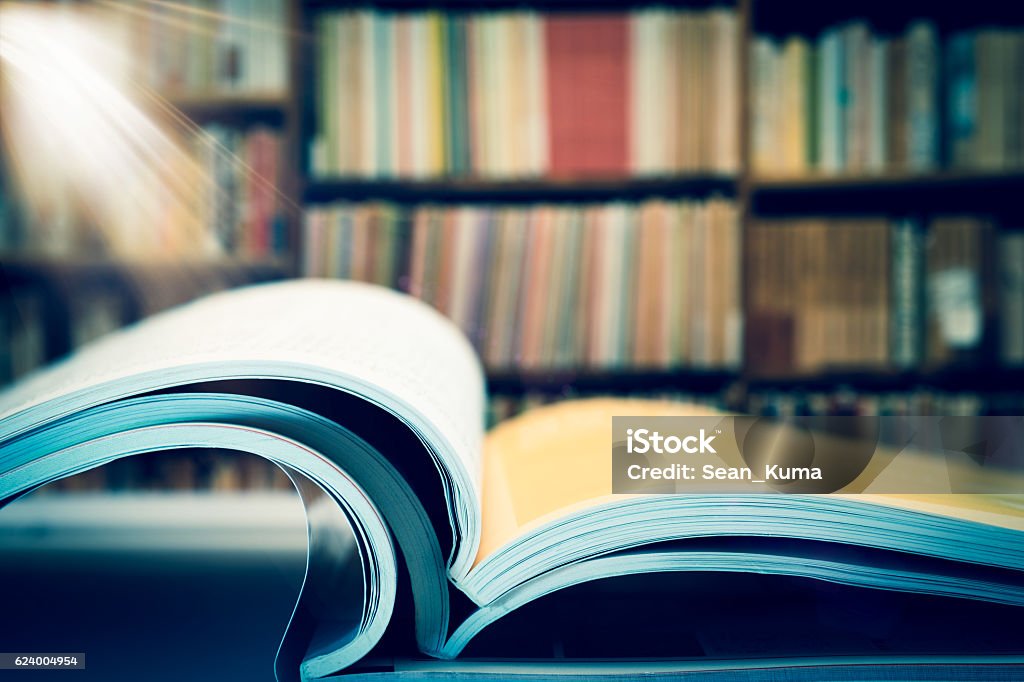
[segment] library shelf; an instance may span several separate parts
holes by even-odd
[[[289,101],[284,95],[225,95],[219,94],[199,95],[172,95],[162,98],[156,102],[155,106],[169,114],[183,116],[195,123],[221,122],[234,124],[261,123],[281,125],[288,116]]]
[[[1024,393],[1024,366],[957,365],[932,369],[908,370],[877,368],[830,370],[817,373],[786,376],[748,376],[743,380],[748,389],[760,391],[831,391],[845,389],[857,392],[905,392],[917,389],[927,389],[952,392],[985,393]]]
[[[1019,194],[1024,191],[1024,170],[998,171],[993,172],[949,170],[931,173],[882,173],[871,175],[813,175],[794,177],[768,176],[752,176],[748,184],[754,214],[789,213],[883,212],[900,211],[925,212],[958,211],[1004,213],[1016,211]]]
[[[798,176],[755,176],[750,179],[751,191],[759,193],[786,192],[812,192],[816,191],[902,189],[968,189],[981,185],[1024,186],[1024,170],[989,172],[963,170],[928,173],[890,172],[875,174],[821,174]]]
[[[508,180],[474,179],[385,180],[358,178],[312,179],[306,185],[305,198],[308,203],[324,203],[336,200],[356,200],[375,199],[406,203],[540,202],[544,201],[569,202],[635,200],[659,197],[672,198],[735,194],[737,182],[734,176],[710,174],[688,174],[662,177],[563,180],[547,179],[512,179]]]
[[[258,278],[268,279],[286,276],[288,271],[286,262],[277,258],[258,259],[230,256],[182,259],[151,257],[96,257],[58,256],[39,254],[0,254],[0,271],[9,276],[44,279],[49,277],[68,278],[92,278],[136,271],[150,274],[191,272],[196,273],[242,273]]]
[[[544,12],[602,12],[626,10],[643,4],[630,0],[625,0],[610,2],[606,0],[301,0],[299,4],[308,12],[335,11],[353,8],[370,8],[380,11],[417,11],[438,10],[444,12],[480,12],[529,9]],[[714,0],[690,0],[682,5],[696,8],[714,5]]]
[[[911,392],[918,389],[947,392],[984,393],[1024,393],[1024,366],[1002,367],[965,365],[925,370],[892,370],[877,368],[830,370],[809,374],[770,376],[756,376],[737,371],[687,368],[671,369],[620,368],[612,369],[572,369],[488,370],[487,375],[488,391],[493,395],[515,396],[533,393],[549,396],[605,393],[622,394],[664,391],[687,394],[714,394],[737,389],[760,393],[769,392],[832,392],[846,390],[857,393]]]
[[[674,369],[604,369],[582,368],[569,369],[489,370],[486,375],[490,395],[521,395],[531,393],[550,395],[609,393],[617,394],[658,391],[699,394],[717,393],[726,390],[737,381],[739,373],[727,370],[708,370],[688,368]]]

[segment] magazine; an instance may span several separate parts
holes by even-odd
[[[122,457],[197,447],[247,452],[272,460],[291,477],[306,506],[310,540],[306,581],[277,658],[278,679],[315,679],[338,673],[367,656],[382,637],[396,608],[402,576],[407,576],[417,644],[422,653],[441,659],[455,658],[477,634],[523,604],[579,583],[628,574],[700,571],[773,573],[876,588],[1024,605],[1024,501],[1016,495],[890,495],[612,494],[612,417],[626,415],[661,416],[713,414],[709,409],[671,401],[608,399],[569,401],[533,410],[484,434],[485,380],[479,361],[460,331],[431,307],[388,289],[354,282],[299,280],[221,292],[111,334],[0,394],[0,499],[5,504],[45,484]]]

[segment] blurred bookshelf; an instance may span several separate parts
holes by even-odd
[[[245,284],[272,281],[285,277],[290,272],[287,264],[264,260],[252,261],[236,258],[190,260],[147,258],[70,258],[20,254],[9,256],[0,254],[0,287],[6,294],[0,317],[6,339],[5,352],[0,358],[0,376],[5,384],[20,377],[40,365],[55,361],[88,342],[147,316],[205,294]]]
[[[811,7],[786,0],[672,3],[575,1],[283,0],[268,10],[279,30],[204,40],[168,37],[169,48],[146,52],[173,65],[149,69],[157,110],[200,126],[184,134],[203,165],[237,191],[247,180],[200,150],[209,139],[248,166],[274,146],[275,221],[238,227],[246,195],[214,211],[207,227],[220,245],[219,263],[244,262],[249,274],[225,285],[278,276],[328,276],[377,282],[415,295],[454,319],[481,352],[487,371],[492,423],[540,402],[581,395],[660,395],[756,412],[843,409],[880,410],[883,401],[922,411],[1024,411],[1024,210],[1024,12],[990,0],[950,7],[926,3],[840,2]],[[246,75],[246,49],[270,39],[275,57],[261,59],[264,76]],[[59,269],[16,259],[12,270],[36,268],[45,276]]]

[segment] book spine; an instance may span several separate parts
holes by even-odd
[[[887,143],[889,139],[888,126],[888,94],[887,71],[889,42],[885,39],[876,38],[871,41],[870,50],[869,77],[867,88],[870,95],[870,108],[868,114],[868,150],[866,162],[867,169],[873,172],[885,171],[888,155]]]
[[[933,169],[938,159],[937,64],[938,58],[936,30],[931,22],[920,21],[914,23],[907,32],[908,106],[908,140],[907,163],[910,170],[921,171]]]
[[[975,34],[971,32],[964,32],[953,35],[948,41],[946,65],[947,73],[947,117],[949,136],[950,161],[954,166],[969,167],[976,163],[976,141],[978,117],[978,92],[975,59]]]
[[[1014,366],[1024,365],[1024,233],[1014,232],[1001,234],[999,244],[1000,274],[1000,291],[999,304],[1001,362],[1005,365]]]

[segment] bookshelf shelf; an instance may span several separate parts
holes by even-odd
[[[336,200],[375,199],[409,203],[438,202],[475,202],[598,201],[640,199],[658,197],[672,198],[714,195],[733,195],[736,190],[736,179],[730,176],[700,174],[667,177],[564,180],[376,180],[349,178],[312,180],[307,184],[305,196],[307,202],[320,203]]]
[[[646,392],[659,391],[699,394],[720,393],[739,385],[755,391],[787,391],[830,392],[839,389],[873,392],[904,392],[919,389],[933,389],[985,393],[1018,392],[1024,383],[1024,367],[957,366],[930,370],[908,371],[873,368],[830,370],[817,373],[781,376],[749,376],[741,372],[720,370],[680,369],[612,369],[492,370],[487,373],[488,391],[495,395],[521,395],[531,393],[545,395]]]
[[[855,176],[753,177],[749,182],[752,207],[756,214],[788,213],[827,214],[851,212],[874,212],[907,211],[916,213],[950,211],[964,211],[994,213],[1014,213],[1018,204],[1017,198],[1024,189],[1024,170],[998,172],[951,171],[922,174],[895,173]]]
[[[243,123],[267,123],[279,125],[286,119],[289,102],[284,96],[244,96],[214,95],[204,96],[200,95],[172,96],[164,99],[166,105],[176,110],[196,123],[218,122]]]
[[[8,273],[26,273],[34,276],[65,275],[88,277],[104,273],[125,272],[137,269],[149,272],[158,271],[208,272],[231,271],[245,271],[258,275],[262,273],[269,275],[283,276],[287,264],[274,259],[250,259],[238,257],[222,257],[190,260],[151,258],[89,258],[23,254],[10,255],[0,254],[0,271]]]
[[[739,379],[739,374],[733,371],[717,370],[683,369],[645,370],[641,369],[603,370],[586,368],[579,369],[525,370],[492,370],[487,373],[488,390],[494,395],[519,395],[527,393],[554,395],[573,393],[589,393],[663,391],[703,394],[723,391]]]
[[[982,186],[998,185],[1010,188],[1024,187],[1024,171],[994,172],[948,171],[944,172],[918,174],[910,173],[887,173],[871,175],[821,175],[794,177],[753,177],[750,181],[751,190],[756,193],[767,193],[860,190],[900,190],[921,189],[946,191],[954,189],[970,190]]]
[[[809,375],[748,377],[745,382],[749,388],[760,390],[775,390],[830,391],[839,388],[869,392],[908,391],[920,388],[986,393],[995,392],[1019,392],[1024,382],[1024,367],[964,366],[954,366],[929,370],[907,371],[865,368],[828,371]]]
[[[611,3],[600,0],[358,0],[299,0],[299,4],[308,12],[368,7],[382,11],[419,11],[434,10],[455,12],[470,11],[513,10],[526,8],[540,11],[581,12],[605,11],[632,6],[631,2],[619,3]],[[676,4],[686,7],[705,7],[713,4],[712,0],[690,0]]]

